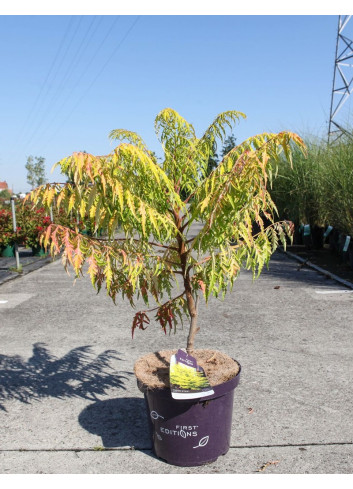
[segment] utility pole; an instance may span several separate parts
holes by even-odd
[[[328,128],[328,143],[338,140],[343,135],[347,135],[353,137],[353,134],[339,122],[338,114],[348,99],[353,90],[353,41],[343,34],[343,31],[346,27],[352,16],[350,15],[346,15],[338,17],[338,23],[333,81],[331,99],[329,127]]]
[[[15,198],[13,197],[11,197],[11,203],[13,222],[13,229],[16,234],[17,228],[16,218],[15,205]],[[15,241],[15,246],[14,244],[15,252],[16,264],[16,268],[19,272],[20,268],[19,254],[17,241]]]

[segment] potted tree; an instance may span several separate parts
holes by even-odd
[[[191,321],[184,355],[204,370],[213,394],[190,400],[175,400],[171,395],[169,379],[169,361],[174,351],[155,352],[141,358],[134,365],[140,391],[145,392],[155,454],[176,465],[200,465],[214,460],[229,449],[233,392],[239,380],[240,366],[236,361],[220,352],[195,349],[195,337],[198,331],[198,305],[201,297],[207,302],[210,296],[224,296],[233,284],[241,268],[251,269],[256,278],[280,242],[284,245],[289,228],[286,222],[274,222],[276,208],[267,189],[283,152],[290,161],[292,144],[304,150],[303,141],[295,133],[264,134],[251,138],[231,149],[213,171],[207,172],[209,159],[215,153],[217,140],[224,141],[227,129],[246,116],[242,112],[230,111],[219,114],[199,139],[196,135],[194,127],[171,108],[160,111],[155,120],[155,128],[164,152],[164,159],[160,164],[138,134],[125,130],[113,130],[109,136],[120,143],[108,156],[95,156],[85,153],[76,153],[58,163],[63,173],[70,176],[71,182],[43,185],[31,193],[31,199],[38,206],[56,205],[79,214],[83,219],[88,213],[97,237],[101,228],[106,230],[106,238],[84,236],[79,230],[51,223],[42,237],[45,245],[55,254],[62,251],[66,266],[71,265],[77,276],[83,273],[84,264],[94,286],[99,292],[103,285],[114,302],[120,293],[134,308],[134,297],[142,297],[147,309],[136,312],[132,321],[132,334],[149,326],[152,314],[163,331],[172,330],[186,317]],[[194,222],[202,223],[196,236],[188,233]],[[118,225],[123,235],[115,235]],[[181,288],[175,292],[175,283]]]

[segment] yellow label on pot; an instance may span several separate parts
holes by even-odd
[[[214,394],[213,388],[212,389],[203,369],[197,363],[196,359],[182,350],[178,350],[176,354],[171,356],[170,365],[170,384],[172,397],[175,399],[187,399],[200,398]]]

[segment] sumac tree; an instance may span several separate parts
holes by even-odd
[[[232,129],[239,120],[246,116],[241,112],[229,111],[219,114],[201,137],[197,137],[193,126],[175,111],[169,108],[160,111],[155,120],[155,130],[164,151],[163,161],[158,162],[139,135],[127,130],[113,130],[109,136],[119,144],[108,156],[96,156],[85,153],[75,153],[57,163],[70,180],[64,184],[54,183],[41,186],[32,192],[30,197],[37,206],[56,206],[90,220],[95,231],[105,228],[106,238],[89,237],[67,227],[51,224],[42,239],[54,255],[62,251],[65,264],[73,267],[77,276],[82,274],[85,262],[93,285],[98,291],[105,285],[107,292],[114,302],[119,294],[128,299],[133,307],[135,297],[142,297],[147,308],[136,313],[132,323],[132,333],[136,328],[145,329],[149,325],[152,311],[164,331],[172,330],[185,315],[189,317],[190,325],[187,342],[187,353],[193,352],[195,335],[198,330],[198,303],[201,295],[207,303],[211,296],[224,296],[231,287],[242,268],[249,269],[258,276],[281,240],[284,245],[288,228],[286,222],[275,222],[276,209],[268,191],[268,186],[283,153],[290,161],[293,144],[304,150],[304,145],[299,136],[291,132],[265,133],[248,139],[227,152],[216,168],[208,174],[209,157],[214,154],[216,141],[225,142],[227,128]],[[196,221],[203,224],[196,236],[189,234],[190,227]],[[180,283],[179,293],[175,293],[175,283]],[[122,235],[117,235],[118,225]]]

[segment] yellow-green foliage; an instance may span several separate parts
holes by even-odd
[[[199,390],[209,385],[208,381],[201,372],[196,371],[196,370],[180,363],[176,363],[171,365],[170,372],[170,383],[183,389]]]
[[[274,222],[275,206],[266,187],[276,169],[282,153],[290,162],[292,144],[303,150],[303,142],[296,134],[288,132],[276,134],[267,133],[250,138],[230,151],[215,170],[207,175],[208,161],[217,141],[224,142],[226,130],[246,116],[242,112],[230,111],[219,114],[199,139],[193,127],[174,110],[167,108],[157,114],[155,128],[164,152],[164,159],[159,164],[140,136],[133,132],[121,129],[112,131],[110,137],[119,143],[109,155],[100,156],[84,153],[75,153],[56,164],[70,181],[65,184],[46,184],[33,191],[30,198],[38,206],[49,207],[53,205],[90,222],[90,227],[95,230],[103,228],[107,231],[107,239],[88,237],[75,230],[53,224],[48,229],[44,238],[44,245],[49,246],[53,254],[63,251],[64,264],[73,266],[76,275],[80,275],[86,262],[93,286],[100,290],[104,282],[110,297],[115,301],[117,293],[127,297],[133,306],[133,297],[141,295],[147,305],[151,296],[157,303],[157,318],[164,330],[176,325],[176,315],[181,319],[183,312],[190,315],[190,295],[201,290],[206,301],[212,295],[226,294],[242,267],[253,270],[254,275],[259,274],[280,241],[285,242],[285,224]],[[140,311],[135,316],[133,327],[145,328],[149,322],[147,311]],[[202,227],[197,237],[191,238],[187,234],[193,222],[203,222]],[[176,298],[171,292],[179,277],[185,287]],[[123,238],[116,238],[117,227],[123,232]],[[236,242],[235,246],[228,245],[232,239]],[[258,228],[254,234],[254,223]]]

